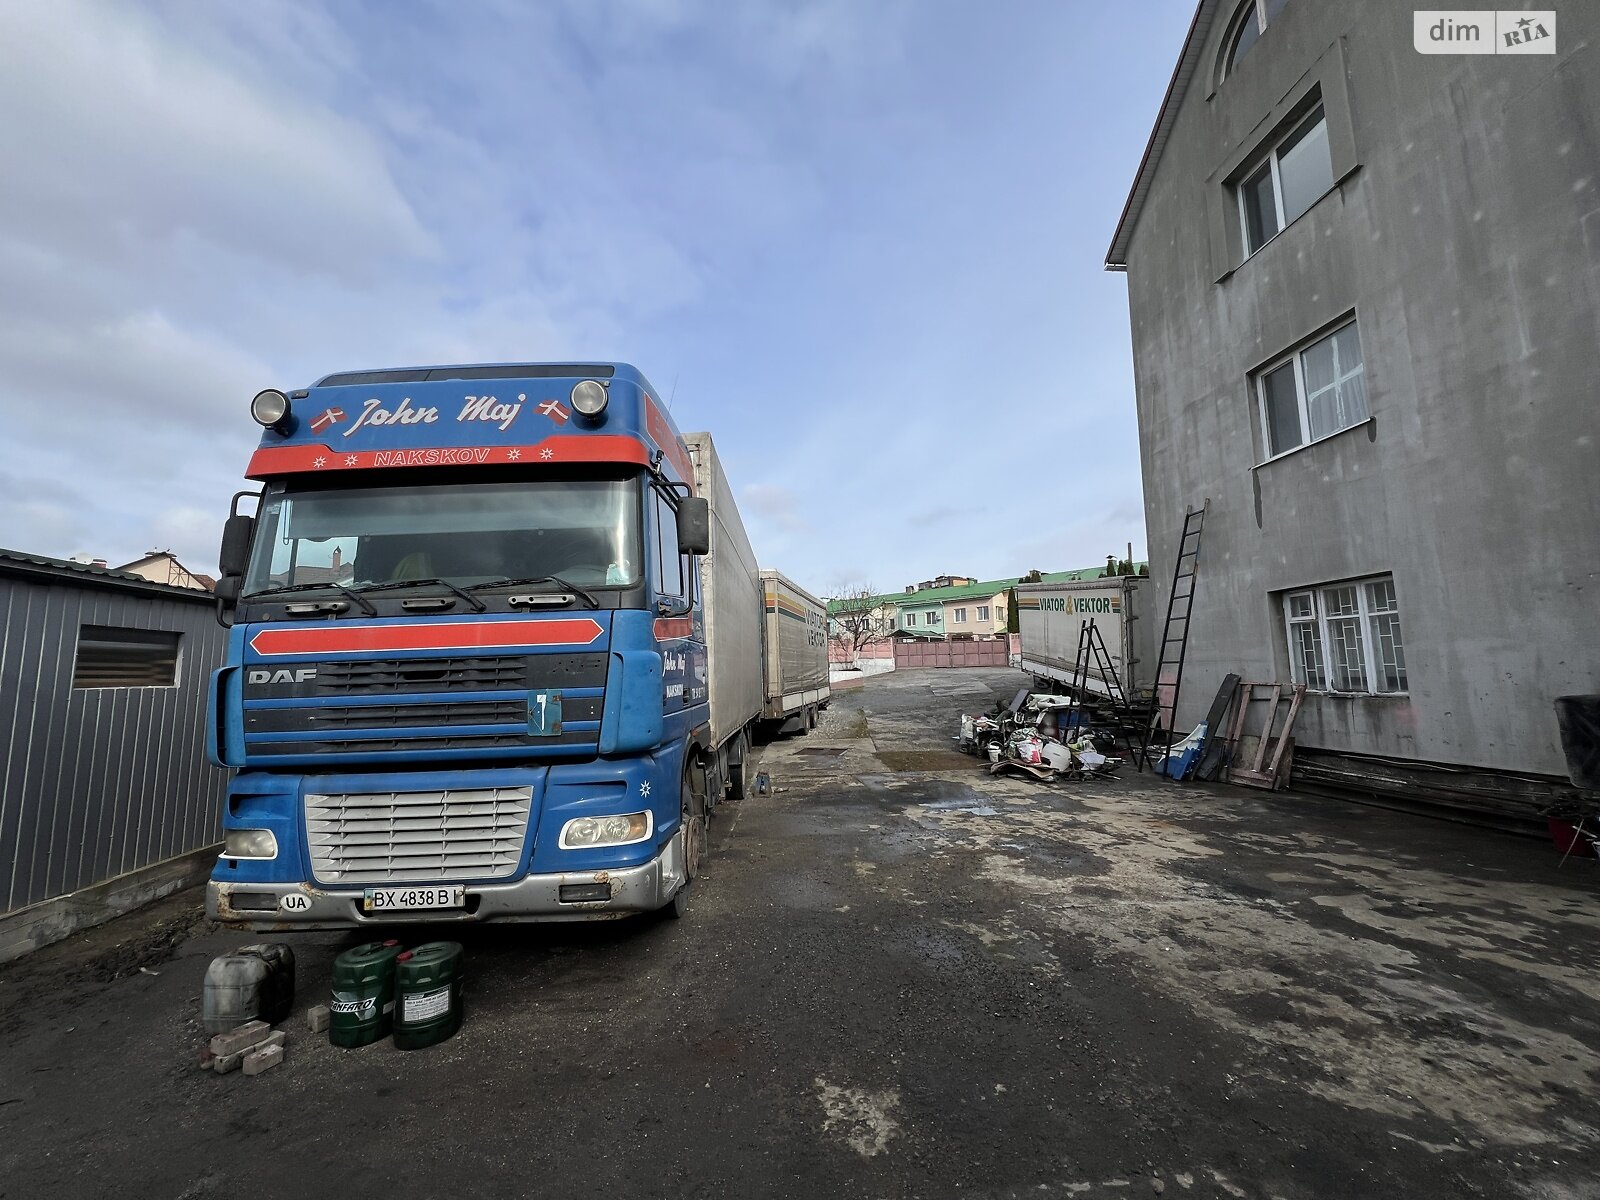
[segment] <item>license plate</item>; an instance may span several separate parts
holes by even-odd
[[[421,886],[402,888],[369,888],[364,891],[363,910],[370,913],[379,912],[463,907],[465,902],[465,889],[461,886]]]

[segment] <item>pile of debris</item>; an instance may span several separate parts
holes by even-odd
[[[991,713],[975,715],[963,714],[955,740],[961,752],[988,759],[990,773],[1013,772],[1049,782],[1059,780],[1079,781],[1112,779],[1125,760],[1110,755],[1115,748],[1115,736],[1110,731],[1091,729],[1086,711],[1070,696],[1030,692],[1023,688],[1009,704],[997,701]]]

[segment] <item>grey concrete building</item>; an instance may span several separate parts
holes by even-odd
[[[1127,274],[1150,557],[1165,599],[1185,510],[1208,503],[1177,725],[1199,721],[1224,673],[1309,683],[1297,730],[1300,774],[1528,815],[1566,780],[1552,698],[1600,689],[1600,74],[1600,3],[1563,3],[1552,29],[1522,24],[1517,53],[1425,54],[1414,48],[1414,8],[1385,0],[1201,0],[1106,260]],[[1487,12],[1487,46],[1509,48]]]
[[[206,877],[215,858],[228,774],[205,761],[206,700],[211,671],[222,663],[226,634],[215,622],[215,600],[209,593],[161,584],[105,568],[0,550],[0,962]]]

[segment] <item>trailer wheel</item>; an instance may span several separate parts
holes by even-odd
[[[816,728],[818,721],[817,709],[815,706],[807,707],[806,713],[805,730],[808,733]]]
[[[737,754],[738,762],[729,762],[727,796],[732,800],[741,800],[747,797],[748,777],[747,766],[749,751],[749,744],[747,734],[741,732],[737,737],[733,749]]]

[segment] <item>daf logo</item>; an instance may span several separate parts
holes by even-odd
[[[285,668],[275,670],[253,669],[248,672],[248,682],[252,684],[292,684],[303,683],[315,678],[317,673],[316,668],[301,668],[293,670]]]

